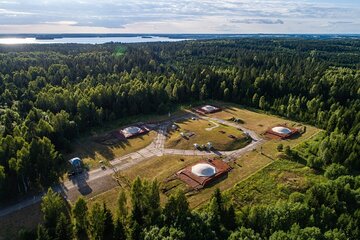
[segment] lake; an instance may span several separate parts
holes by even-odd
[[[111,42],[132,43],[155,42],[172,42],[188,40],[190,39],[180,39],[164,37],[154,36],[148,36],[144,37],[140,36],[135,36],[133,37],[69,37],[50,39],[37,39],[32,37],[26,38],[17,38],[13,37],[9,38],[0,38],[0,44],[10,44],[8,45],[15,44],[60,44],[72,43],[85,44],[101,44]]]

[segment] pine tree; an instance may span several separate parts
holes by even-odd
[[[50,237],[54,237],[55,235],[55,229],[61,214],[66,212],[66,208],[64,202],[64,201],[59,194],[54,192],[50,187],[48,191],[44,196],[42,200],[41,207],[41,209],[43,213],[44,222],[44,226],[48,229]]]
[[[226,229],[230,230],[234,230],[235,229],[237,224],[236,223],[236,216],[235,209],[232,203],[228,208],[226,212],[226,216],[222,219],[223,225],[224,225]]]
[[[49,240],[51,239],[49,235],[48,231],[43,225],[39,224],[37,230],[37,236],[36,240]]]
[[[190,211],[188,202],[185,195],[182,191],[178,191],[173,195],[170,196],[163,210],[164,219],[167,226],[184,227],[187,225],[187,219],[190,215]]]
[[[113,238],[114,232],[114,224],[111,211],[107,208],[105,202],[103,205],[104,223],[104,239],[109,240],[110,240]]]
[[[150,218],[148,224],[151,225],[155,225],[159,224],[160,216],[161,214],[160,197],[159,185],[156,179],[147,187],[149,188],[148,191],[149,191],[148,196],[148,206],[147,206],[150,212],[149,213],[150,216],[148,217]]]
[[[257,93],[255,93],[252,98],[252,102],[253,106],[258,106],[259,102],[259,97]]]
[[[266,106],[266,101],[264,96],[261,96],[259,100],[259,108],[263,110],[265,110]]]
[[[144,199],[143,192],[143,184],[140,178],[138,178],[140,177],[136,178],[132,185],[131,192],[131,201],[132,205],[131,214],[131,220],[136,222],[140,225],[144,224],[143,207],[143,197]]]
[[[121,219],[119,218],[117,218],[116,222],[115,220],[114,231],[114,237],[112,237],[116,240],[125,240],[126,238],[126,232],[123,224]]]
[[[215,232],[217,236],[220,236],[221,226],[221,212],[219,204],[218,205],[217,200],[216,198],[212,198],[208,207],[207,214],[207,223],[211,229]]]
[[[130,239],[133,240],[140,240],[141,238],[142,231],[143,229],[141,227],[137,222],[138,221],[132,221],[129,233],[130,235]]]
[[[55,231],[55,239],[60,240],[70,240],[73,238],[73,234],[72,227],[70,220],[66,217],[64,213],[61,213],[61,214],[58,220]]]
[[[74,232],[78,239],[85,239],[87,236],[87,232],[86,232],[88,224],[88,208],[86,202],[83,198],[79,198],[76,202],[72,210],[72,213],[74,225]]]
[[[126,196],[125,191],[121,190],[119,193],[118,200],[118,215],[123,225],[124,224],[125,224],[126,219],[128,214],[127,205],[127,200]]]
[[[91,212],[89,218],[89,228],[91,235],[94,240],[102,240],[104,239],[105,223],[105,216],[104,212],[99,203],[95,203],[91,210]]]

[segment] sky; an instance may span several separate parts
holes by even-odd
[[[0,33],[199,33],[235,33],[239,34],[254,33],[325,33],[360,34],[360,0],[318,0],[314,1],[306,0],[155,0],[151,1],[146,0],[5,0],[0,0]]]

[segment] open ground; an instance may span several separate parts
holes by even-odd
[[[94,137],[90,137],[78,140],[73,145],[74,151],[71,153],[64,156],[65,159],[70,159],[74,157],[80,157],[85,165],[87,165],[90,169],[94,169],[99,167],[99,162],[102,161],[106,163],[111,160],[139,150],[144,148],[152,142],[156,136],[156,132],[151,131],[143,135],[123,141],[119,141],[119,142],[112,145],[107,146],[94,141]]]
[[[182,121],[176,122],[178,129],[174,130],[169,128],[168,133],[169,131],[167,140],[165,144],[165,148],[184,149],[194,149],[194,144],[205,145],[210,142],[214,148],[219,151],[229,151],[238,149],[243,147],[247,145],[251,140],[240,130],[231,126],[215,122],[210,120],[195,118],[197,119],[186,119]],[[186,133],[190,136],[181,136],[180,133]]]

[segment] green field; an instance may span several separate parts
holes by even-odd
[[[180,122],[176,122],[176,124],[179,128],[176,130],[168,129],[168,137],[165,146],[166,148],[177,149],[194,149],[194,144],[196,143],[200,145],[205,144],[210,141],[215,149],[221,151],[229,151],[245,147],[251,140],[240,130],[223,124],[217,123],[213,121],[209,121],[201,119],[196,119],[194,120],[188,119]],[[193,134],[193,136],[188,137],[184,137],[179,134],[181,133]]]
[[[303,192],[305,191],[314,184],[322,181],[326,181],[325,177],[306,166],[299,163],[287,160],[277,160],[246,180],[238,183],[231,189],[225,192],[225,197],[235,204],[236,208],[240,208],[247,205],[262,204],[274,204],[281,199],[287,199],[292,192],[296,191]]]
[[[114,159],[136,151],[146,147],[153,141],[156,136],[156,132],[150,131],[149,133],[129,139],[125,141],[120,142],[117,144],[109,146],[103,145],[94,141],[94,138],[86,138],[79,140],[73,145],[74,151],[70,154],[65,155],[65,159],[69,159],[73,157],[80,157],[86,165],[87,165],[91,168],[96,168],[100,166],[99,161],[104,161],[105,163]]]

